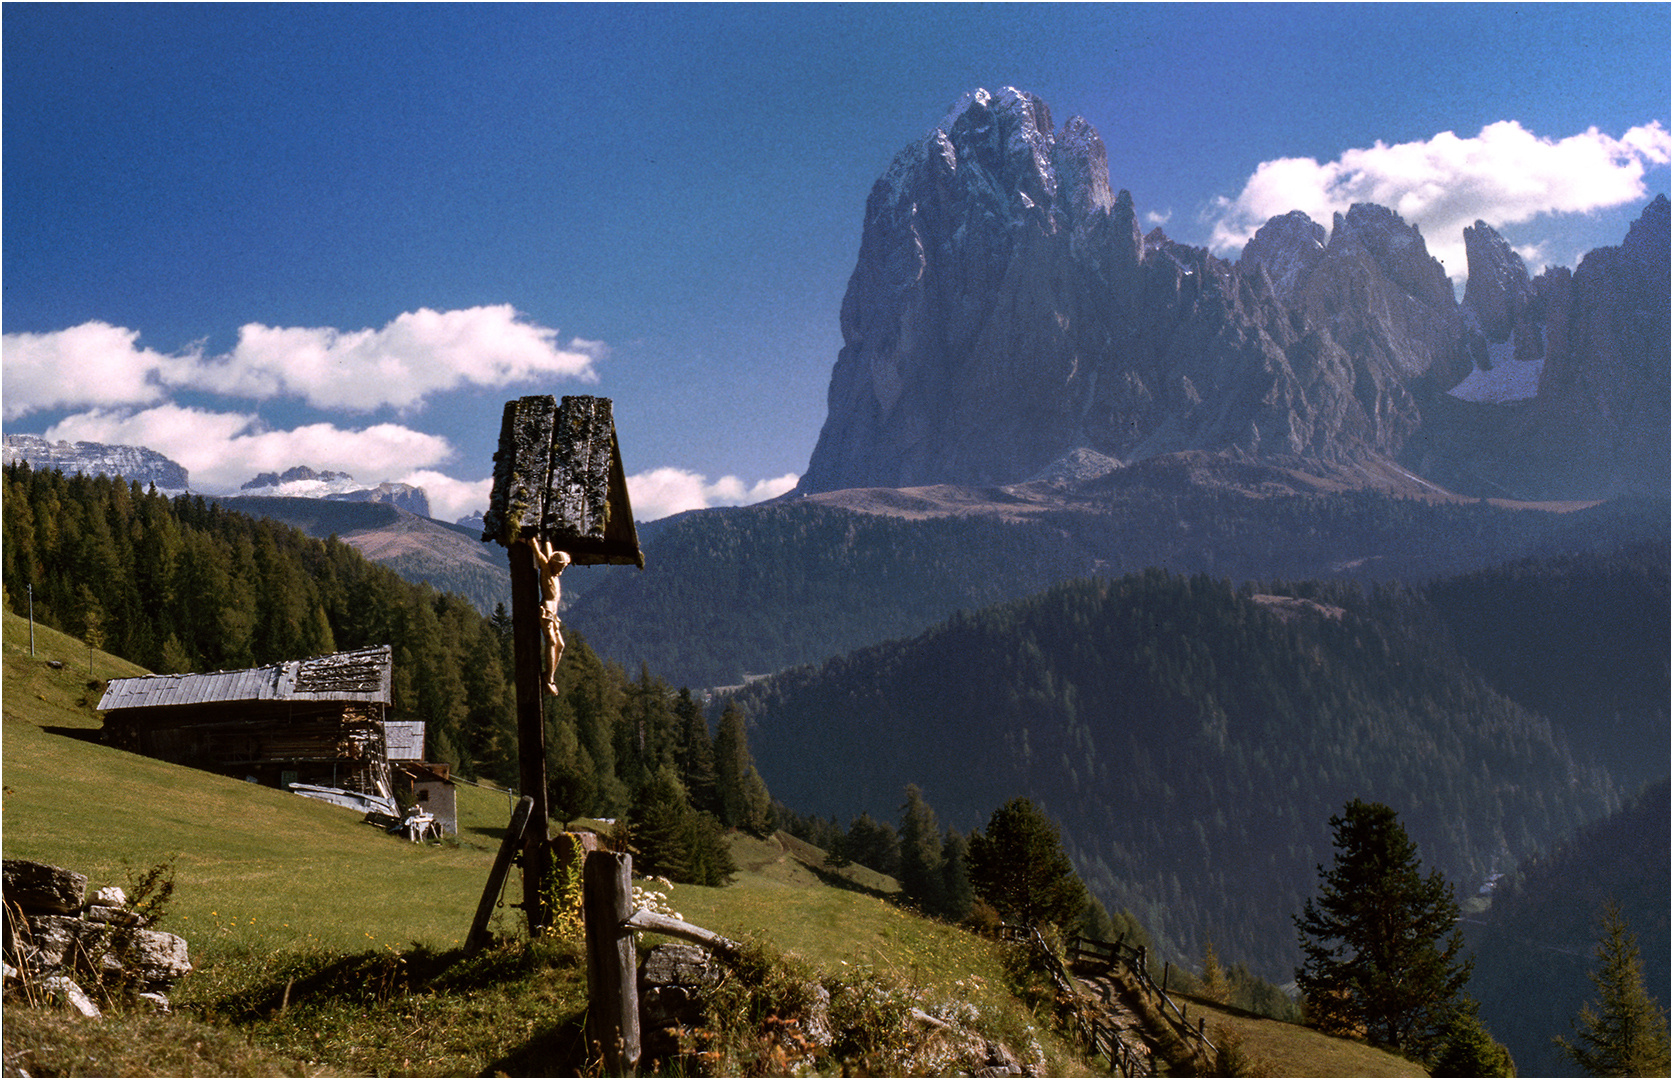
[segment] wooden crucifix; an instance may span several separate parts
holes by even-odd
[[[645,566],[631,512],[609,398],[567,395],[560,403],[548,395],[524,397],[506,403],[495,461],[493,491],[484,522],[483,542],[496,541],[507,549],[510,566],[520,780],[521,792],[534,800],[522,843],[523,903],[532,935],[551,925],[545,891],[548,821],[544,734],[544,695],[557,692],[557,668],[563,649],[559,620],[559,576],[567,566],[604,564]]]

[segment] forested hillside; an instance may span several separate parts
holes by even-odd
[[[1414,588],[1336,583],[1236,588],[1222,580],[1151,571],[1117,580],[1068,582],[1035,597],[957,616],[912,640],[882,644],[751,687],[739,699],[755,722],[752,739],[763,776],[786,803],[819,814],[888,816],[906,783],[916,783],[946,824],[969,829],[985,808],[1018,791],[1038,800],[1059,821],[1082,876],[1111,910],[1129,909],[1179,956],[1198,957],[1204,940],[1268,978],[1285,981],[1296,957],[1291,921],[1330,851],[1325,822],[1352,797],[1396,807],[1428,864],[1440,867],[1464,892],[1616,806],[1615,787],[1603,770],[1586,765],[1551,723],[1497,692],[1463,660],[1438,609]]]
[[[1258,495],[1193,484],[1186,463],[1168,461],[1123,470],[1051,509],[1017,499],[1014,519],[969,515],[913,519],[876,515],[796,500],[686,514],[642,532],[647,567],[640,573],[572,572],[565,577],[566,622],[581,628],[601,654],[632,667],[642,660],[673,681],[694,686],[738,685],[745,676],[818,661],[886,639],[917,634],[957,611],[1027,596],[1057,582],[1083,576],[1117,576],[1154,566],[1180,573],[1206,572],[1236,581],[1324,579],[1421,582],[1500,565],[1519,557],[1611,548],[1624,540],[1668,543],[1667,501],[1623,500],[1569,513],[1399,498],[1368,492]],[[986,494],[1003,505],[1007,489],[989,489]]]
[[[1559,724],[1577,749],[1596,754],[1623,786],[1632,787],[1666,777],[1671,753],[1667,658],[1673,655],[1673,635],[1670,631],[1669,553],[1666,543],[1630,545],[1615,552],[1530,559],[1434,584],[1427,592],[1449,625],[1462,655],[1501,692]]]
[[[242,496],[224,501],[231,510],[288,524],[320,540],[335,535],[379,564],[391,567],[406,580],[431,585],[439,591],[458,593],[471,601],[483,615],[492,613],[498,605],[510,603],[509,576],[502,549],[482,544],[480,530],[417,516],[388,503],[343,501],[309,498],[262,496]]]
[[[1666,777],[1631,799],[1618,813],[1591,825],[1505,879],[1495,892],[1491,909],[1465,923],[1478,963],[1470,991],[1481,1001],[1483,1020],[1511,1050],[1523,1075],[1565,1075],[1574,1068],[1550,1042],[1555,1035],[1572,1037],[1571,1024],[1584,1002],[1597,994],[1586,974],[1596,968],[1597,919],[1606,900],[1614,899],[1638,941],[1647,988],[1665,1012],[1673,1000],[1670,925],[1670,792]]]
[[[382,644],[392,645],[394,714],[426,721],[431,759],[452,762],[460,774],[514,783],[518,774],[509,618],[484,618],[462,597],[410,582],[335,539],[315,540],[295,528],[188,495],[170,499],[118,480],[37,472],[22,463],[4,470],[3,577],[6,606],[20,615],[32,609],[35,619],[158,672],[226,670]],[[641,666],[635,675],[596,656],[582,635],[566,627],[558,697],[548,703],[548,771],[554,812],[571,816],[623,814],[662,767],[673,767],[699,809],[714,808],[727,825],[743,824],[738,788],[757,784],[740,728],[728,741],[712,740],[697,703]],[[706,788],[693,792],[692,768],[707,769]],[[769,800],[764,788],[752,794],[760,807]]]

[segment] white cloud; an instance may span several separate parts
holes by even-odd
[[[282,471],[302,462],[316,469],[344,472],[374,484],[386,476],[444,462],[454,453],[447,439],[394,424],[379,424],[360,429],[346,429],[322,422],[287,430],[268,430],[254,414],[221,413],[166,404],[138,412],[96,409],[66,418],[43,433],[48,440],[88,441],[149,447],[187,467],[193,489],[211,493],[231,491],[261,471]]]
[[[626,477],[635,518],[648,521],[688,510],[717,506],[750,504],[775,497],[791,490],[799,478],[794,472],[748,485],[738,477],[727,475],[712,483],[702,474],[672,467],[664,467]]]
[[[1172,209],[1164,211],[1147,211],[1144,216],[1147,224],[1156,227],[1164,226],[1171,220],[1172,214]]]
[[[1648,198],[1643,176],[1648,168],[1673,161],[1673,138],[1659,122],[1633,128],[1618,139],[1594,129],[1556,141],[1539,137],[1512,121],[1501,121],[1466,139],[1445,131],[1423,142],[1350,149],[1326,164],[1307,158],[1284,158],[1261,163],[1236,198],[1219,198],[1209,213],[1212,251],[1232,257],[1267,219],[1298,209],[1328,228],[1333,215],[1360,201],[1387,206],[1421,229],[1431,253],[1442,259],[1452,277],[1462,277],[1466,270],[1461,230],[1479,218],[1496,227],[1524,222],[1543,214],[1584,213]]]
[[[198,362],[194,351],[172,356],[137,345],[138,332],[93,320],[62,331],[47,333],[7,333],[0,337],[0,362],[3,366],[5,418],[9,420],[38,410],[62,407],[108,406],[155,403],[166,394],[161,379]]]
[[[561,346],[557,331],[523,320],[509,304],[440,312],[424,309],[400,315],[381,329],[277,328],[252,323],[240,328],[237,346],[228,354],[206,357],[196,346],[171,355],[137,345],[138,332],[95,321],[47,334],[4,334],[1,348],[7,420],[45,409],[154,404],[172,389],[190,389],[249,399],[298,398],[316,407],[368,411],[389,405],[404,410],[420,407],[429,396],[469,385],[499,387],[543,377],[596,381],[595,363],[608,351],[602,343],[576,338]]]

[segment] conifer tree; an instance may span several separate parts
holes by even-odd
[[[688,688],[681,687],[673,708],[679,725],[678,767],[693,807],[701,811],[715,812],[719,809],[716,797],[716,764],[713,744],[702,709]]]
[[[1202,996],[1214,1002],[1225,1003],[1229,1000],[1229,988],[1225,971],[1219,962],[1212,940],[1205,940],[1202,971],[1200,980]]]
[[[664,876],[677,881],[690,881],[692,866],[692,834],[690,819],[693,813],[687,801],[686,793],[672,767],[663,765],[640,787],[628,815],[635,854],[635,869],[643,876]]]
[[[878,821],[865,812],[852,820],[842,847],[843,853],[848,860],[885,875],[893,877],[900,873],[901,855],[899,838],[892,825],[885,821]]]
[[[986,831],[973,834],[969,842],[969,877],[975,892],[1007,920],[1029,926],[1067,925],[1084,913],[1087,892],[1062,849],[1059,827],[1027,797],[1016,797],[993,812]]]
[[[717,796],[720,807],[719,819],[728,827],[739,828],[761,837],[769,835],[774,825],[770,795],[755,767],[749,751],[744,715],[735,703],[729,702],[722,714],[714,744]]]
[[[1599,966],[1588,974],[1596,991],[1596,999],[1583,1005],[1574,1025],[1574,1041],[1559,1036],[1554,1040],[1563,1053],[1578,1066],[1593,1076],[1668,1076],[1670,1063],[1668,1021],[1665,1013],[1644,986],[1642,961],[1636,937],[1628,927],[1616,902],[1612,899],[1605,903],[1598,920],[1602,934],[1595,951]]]
[[[899,880],[905,897],[924,911],[933,914],[943,914],[946,906],[942,840],[935,814],[923,798],[921,790],[914,784],[907,784],[899,834],[900,866]]]
[[[1374,1041],[1421,1058],[1429,1057],[1439,1045],[1474,963],[1462,956],[1463,942],[1453,890],[1437,869],[1424,878],[1415,847],[1390,807],[1354,799],[1341,815],[1330,818],[1337,858],[1328,872],[1322,866],[1319,897],[1308,900],[1295,920],[1304,962],[1295,975],[1314,1024],[1325,1030],[1345,1032],[1363,1031]]]
[[[1494,1039],[1479,1019],[1479,1004],[1466,996],[1447,1025],[1439,1054],[1431,1068],[1431,1075],[1435,1077],[1513,1077],[1518,1074],[1508,1049]]]
[[[974,894],[969,875],[968,857],[969,845],[965,837],[950,829],[943,840],[942,851],[944,913],[947,918],[956,921],[965,919],[970,913],[974,902]]]

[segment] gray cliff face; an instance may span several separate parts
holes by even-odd
[[[1496,343],[1507,342],[1520,325],[1524,332],[1517,337],[1537,339],[1537,334],[1529,335],[1536,296],[1533,283],[1521,258],[1500,235],[1482,220],[1463,230],[1466,249],[1468,276],[1463,302],[1467,319],[1473,316],[1474,324],[1486,338]]]
[[[1049,107],[1032,95],[1010,88],[967,95],[935,130],[900,152],[868,198],[859,257],[841,307],[843,345],[831,375],[827,418],[798,490],[1010,483],[1034,476],[1079,449],[1123,464],[1167,453],[1204,450],[1245,459],[1340,465],[1387,458],[1468,493],[1544,498],[1555,492],[1639,490],[1642,479],[1622,480],[1621,453],[1666,463],[1668,202],[1654,202],[1621,246],[1591,253],[1576,272],[1553,270],[1533,281],[1510,246],[1482,221],[1465,231],[1470,283],[1462,306],[1418,229],[1384,207],[1357,203],[1325,228],[1298,211],[1272,219],[1249,241],[1235,265],[1140,228],[1131,195],[1111,188],[1106,149],[1094,128],[1076,116],[1054,131]],[[1483,374],[1498,364],[1528,387],[1482,395]]]
[[[1535,499],[1588,499],[1620,494],[1667,494],[1670,462],[1667,430],[1673,407],[1669,386],[1670,231],[1667,198],[1661,195],[1642,212],[1620,246],[1594,249],[1575,270],[1553,267],[1530,281],[1522,262],[1496,232],[1481,222],[1465,232],[1471,274],[1463,303],[1479,385],[1509,369],[1522,368],[1512,390],[1496,398],[1440,396],[1429,404],[1423,431],[1411,446],[1410,465],[1458,491]]]
[[[798,489],[807,492],[866,486],[1013,482],[1036,474],[1072,449],[1083,447],[1123,462],[1184,449],[1222,451],[1254,458],[1302,455],[1338,459],[1399,452],[1418,419],[1411,383],[1461,378],[1468,369],[1462,322],[1445,276],[1414,230],[1380,207],[1354,207],[1324,244],[1324,229],[1296,213],[1268,224],[1238,266],[1139,229],[1130,194],[1111,191],[1105,148],[1093,127],[1077,116],[1054,133],[1048,107],[1032,95],[1009,89],[969,94],[938,129],[899,153],[868,199],[860,255],[841,309],[844,343],[831,377],[828,418]]]
[[[179,493],[188,490],[188,472],[184,467],[161,454],[143,447],[82,442],[50,442],[36,435],[4,435],[0,455],[6,465],[25,460],[35,470],[57,470],[69,475],[106,475],[140,483],[143,489],[154,485],[162,492]]]
[[[431,517],[426,493],[422,487],[386,481],[374,488],[324,495],[327,500],[387,503],[418,516]]]

